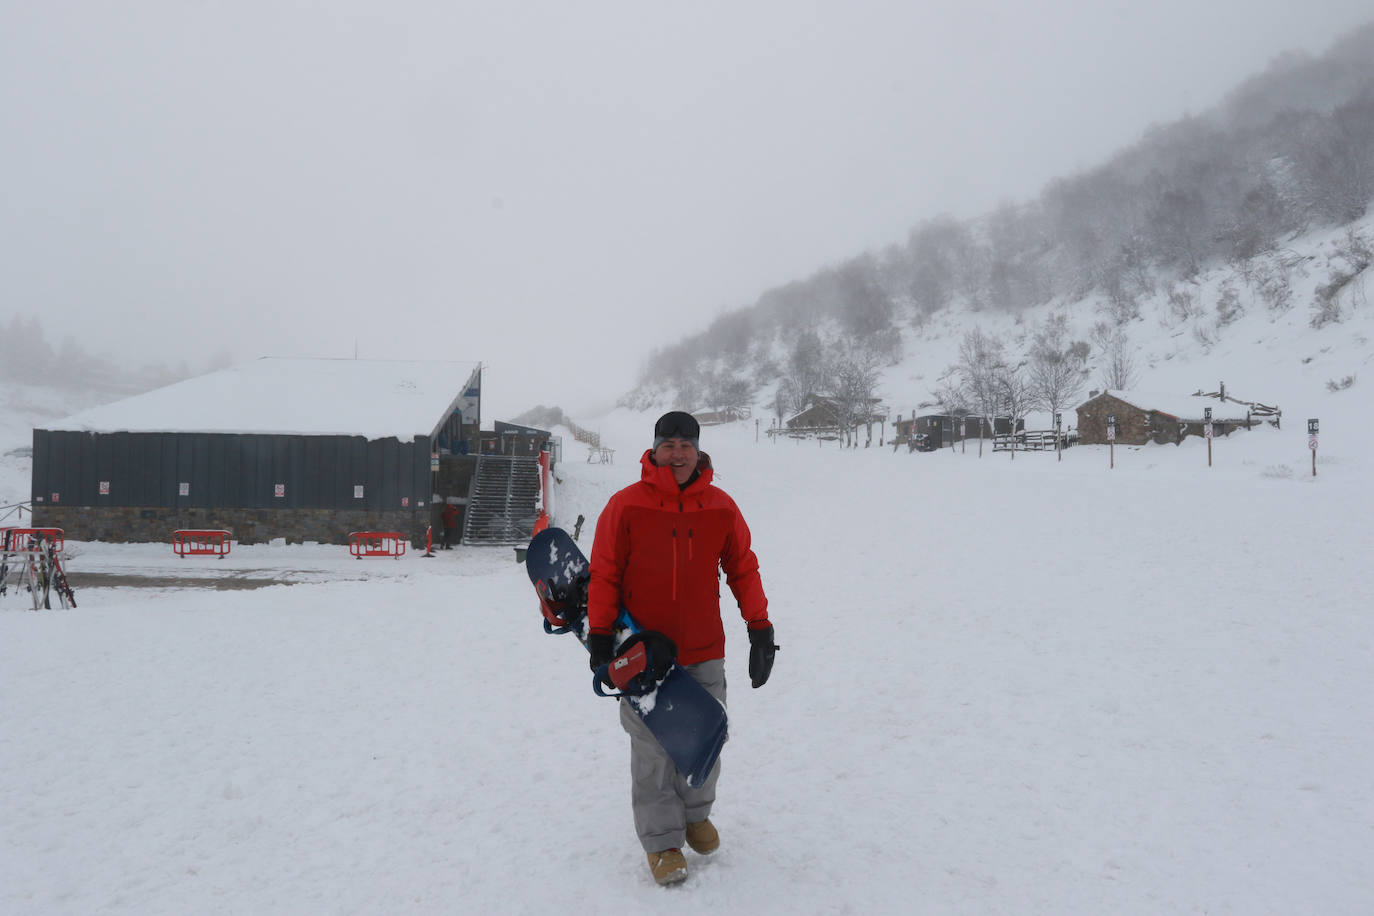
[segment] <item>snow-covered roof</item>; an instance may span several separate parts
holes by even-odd
[[[460,399],[477,364],[467,362],[268,358],[251,361],[78,413],[43,427],[50,430],[106,432],[179,432],[285,434],[362,436],[370,440],[395,436],[404,442],[433,432]]]
[[[1205,408],[1211,407],[1214,419],[1244,419],[1246,412],[1244,405],[1220,400],[1216,398],[1147,390],[1120,390],[1111,389],[1097,393],[1094,397],[1106,394],[1144,410],[1165,412],[1182,420],[1199,420],[1203,418]],[[1093,399],[1089,398],[1084,403]]]

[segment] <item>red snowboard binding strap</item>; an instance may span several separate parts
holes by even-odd
[[[600,696],[642,696],[654,690],[671,669],[676,659],[676,647],[670,638],[658,631],[643,631],[633,635],[622,644],[616,657],[596,671],[593,684],[594,690]],[[617,692],[609,692],[604,689],[608,684]]]
[[[562,634],[574,629],[585,616],[585,595],[581,594],[585,589],[585,584],[576,585],[560,590],[553,588],[544,580],[540,580],[535,585],[544,621],[544,628],[547,634]]]

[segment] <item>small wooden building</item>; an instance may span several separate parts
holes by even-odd
[[[1206,408],[1212,408],[1213,436],[1224,436],[1239,428],[1247,428],[1253,422],[1249,416],[1237,413],[1235,407],[1213,398],[1165,393],[1109,391],[1096,392],[1076,409],[1079,440],[1081,444],[1107,444],[1107,417],[1115,417],[1115,442],[1124,445],[1142,445],[1148,442],[1178,444],[1189,435],[1204,436]]]
[[[752,415],[752,409],[748,406],[740,406],[736,407],[728,407],[718,410],[707,408],[700,408],[690,411],[692,415],[698,422],[702,426],[718,425],[750,419]]]
[[[546,448],[552,451],[560,447],[560,440],[552,435],[550,431],[530,426],[495,420],[493,431],[481,433],[481,450],[483,455],[494,455],[538,457],[541,451]],[[555,462],[561,456],[555,455]]]
[[[899,416],[895,422],[897,443],[908,442],[913,434],[926,435],[935,448],[945,447],[965,439],[992,438],[998,434],[1007,434],[1011,428],[1010,417],[989,418],[976,416],[925,415],[904,419]],[[1024,421],[1017,420],[1017,430],[1023,429]]]
[[[789,432],[800,434],[807,433],[829,433],[838,434],[842,432],[839,419],[841,411],[836,399],[828,396],[812,395],[802,410],[785,420],[784,425]],[[886,411],[881,408],[881,400],[877,398],[868,398],[861,417],[856,418],[856,425],[886,422]]]

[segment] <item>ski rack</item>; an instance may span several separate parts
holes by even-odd
[[[10,574],[15,573],[15,589],[22,587],[32,596],[33,610],[51,608],[51,592],[56,590],[62,608],[75,608],[76,601],[61,564],[59,552],[65,546],[64,531],[57,528],[0,528],[0,596],[8,592]],[[17,570],[11,568],[11,558],[18,561]]]
[[[369,557],[392,557],[398,559],[405,553],[407,544],[403,533],[392,531],[362,531],[350,533],[349,538],[350,553],[356,558]]]
[[[191,555],[212,555],[221,559],[230,552],[232,532],[220,529],[186,529],[173,531],[172,543],[174,551],[181,559]]]

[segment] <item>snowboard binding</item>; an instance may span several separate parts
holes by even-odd
[[[588,581],[585,577],[581,577],[564,586],[550,585],[547,580],[541,580],[536,583],[536,591],[539,598],[544,621],[545,633],[552,635],[566,633],[578,629],[586,614]]]
[[[676,646],[668,636],[656,631],[641,631],[630,636],[619,648],[618,654],[608,663],[599,667],[593,676],[593,689],[599,696],[610,697],[628,696],[635,697],[647,695],[655,690],[673,667],[677,657]],[[614,688],[608,692],[607,686]]]

